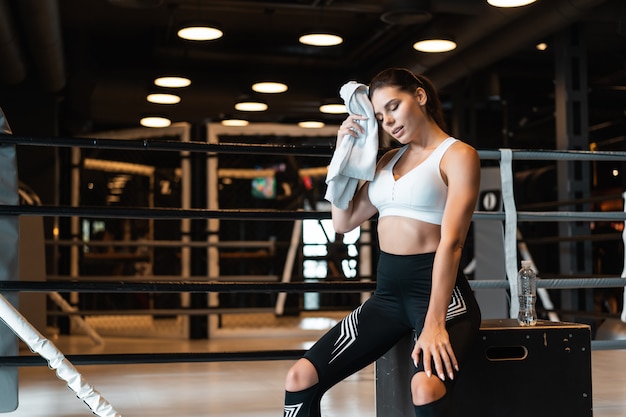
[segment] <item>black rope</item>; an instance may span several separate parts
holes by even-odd
[[[327,145],[323,146],[293,144],[261,144],[227,143],[216,144],[196,141],[186,142],[158,139],[137,139],[133,140],[119,139],[62,137],[24,137],[9,135],[0,135],[0,144],[48,146],[106,149],[134,150],[173,151],[184,152],[182,151],[228,154],[287,155],[331,157],[335,148]]]
[[[131,218],[135,219],[150,218],[157,220],[170,219],[209,219],[232,220],[289,220],[330,218],[330,212],[290,210],[222,209],[218,210],[200,209],[149,208],[89,207],[49,206],[44,205],[38,206],[14,205],[0,205],[0,215],[42,215],[66,217],[78,216],[83,217],[114,218]]]
[[[197,315],[220,314],[245,314],[268,313],[275,313],[275,307],[244,308],[234,307],[223,308],[219,307],[209,307],[207,308],[183,308],[143,309],[121,310],[117,309],[113,310],[87,310],[83,309],[74,311],[67,311],[49,310],[45,312],[49,316],[108,316],[113,315],[117,316],[126,315],[149,315],[157,317],[177,315]]]
[[[153,353],[87,354],[63,355],[75,366],[86,365],[154,364],[177,363],[198,363],[240,361],[292,360],[300,358],[304,354],[305,350],[269,350],[267,351],[233,352],[169,353]],[[0,366],[47,366],[47,361],[39,355],[21,355],[19,356],[0,356]]]
[[[102,207],[82,207],[54,206],[0,205],[0,215],[31,215],[70,217],[129,218],[138,219],[149,218],[157,220],[170,219],[190,219],[251,220],[277,220],[281,221],[330,219],[332,213],[324,211],[276,210],[240,209],[221,209],[217,210],[197,209]],[[517,221],[551,222],[562,221],[570,222],[574,221],[613,220],[626,221],[626,212],[621,211],[617,212],[517,212]],[[500,221],[505,219],[504,212],[474,211],[472,220],[489,220]]]
[[[331,157],[334,151],[334,146],[323,146],[295,144],[264,144],[222,143],[216,144],[197,141],[183,142],[173,140],[155,139],[118,139],[66,137],[28,137],[0,134],[0,144],[11,145],[51,146],[85,148],[134,150],[142,150],[213,153],[238,154],[281,155],[318,156]],[[561,160],[610,161],[626,159],[626,152],[619,151],[531,150],[512,149],[514,159],[529,160]],[[499,150],[477,150],[481,159],[499,160],[501,155]],[[388,149],[381,149],[382,153]]]
[[[68,292],[91,293],[109,292],[132,293],[141,292],[164,293],[178,293],[182,292],[197,293],[217,292],[222,293],[275,293],[279,292],[290,293],[317,292],[371,292],[376,290],[376,283],[369,277],[360,277],[370,281],[334,281],[312,282],[195,282],[186,281],[170,282],[130,281],[132,282],[74,281],[53,282],[49,281],[0,281],[0,292]],[[616,277],[585,277],[568,279],[540,279],[537,283],[537,287],[559,289],[604,288],[623,288],[626,282],[626,278]],[[500,279],[498,280],[469,280],[471,289],[509,289],[509,280]]]
[[[49,292],[73,292],[88,293],[111,292],[131,293],[135,292],[174,293],[180,292],[201,293],[213,292],[250,293],[260,293],[265,292],[269,293],[282,292],[290,293],[313,292],[362,292],[375,290],[375,282],[361,282],[341,281],[304,283],[300,282],[285,283],[281,282],[255,282],[251,283],[231,282],[102,282],[81,281],[77,282],[7,281],[0,281],[0,291]]]
[[[52,216],[67,217],[85,217],[139,219],[147,218],[157,220],[196,219],[203,220],[213,219],[226,220],[278,220],[285,221],[331,219],[331,213],[324,211],[278,210],[238,209],[219,209],[215,210],[205,209],[146,208],[118,207],[79,207],[40,205],[36,206],[20,205],[0,205],[0,215]],[[504,212],[484,212],[476,211],[473,216],[474,220],[488,219],[495,220],[504,220]],[[620,211],[619,216],[625,215]]]

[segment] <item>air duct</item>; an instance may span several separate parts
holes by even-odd
[[[26,29],[27,41],[37,69],[43,88],[48,92],[54,93],[64,89],[66,81],[65,67],[58,4],[56,0],[19,0],[18,4],[21,15],[21,19]]]

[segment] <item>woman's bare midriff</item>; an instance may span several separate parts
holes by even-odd
[[[441,229],[439,225],[424,222],[417,220],[404,217],[392,216],[388,216],[378,219],[378,234],[380,249],[387,253],[401,255],[408,255],[435,252],[439,244]]]

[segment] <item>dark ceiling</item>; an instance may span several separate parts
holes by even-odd
[[[626,100],[626,2],[622,0],[540,0],[529,6],[504,10],[487,5],[486,0],[264,0],[0,0],[0,103],[10,122],[14,118],[25,135],[37,121],[33,120],[49,110],[54,134],[82,135],[93,131],[135,127],[143,115],[162,114],[174,120],[194,123],[234,116],[257,122],[292,123],[306,119],[336,123],[343,117],[322,115],[317,108],[326,99],[337,98],[340,85],[351,79],[366,83],[378,69],[400,65],[428,75],[439,88],[449,107],[454,97],[464,96],[474,107],[495,96],[518,108],[515,123],[529,122],[523,111],[536,114],[536,121],[553,118],[555,34],[573,26],[585,34],[590,92],[590,125],[610,124],[624,127]],[[285,81],[290,90],[277,95],[264,95],[270,109],[264,113],[238,114],[233,107],[237,97],[251,94],[252,83],[267,80]],[[152,84],[155,77],[169,74],[185,75],[192,80],[192,85],[180,91],[181,104],[163,106],[146,102],[146,93],[158,91]],[[188,22],[216,23],[224,32],[222,39],[206,42],[184,41],[176,37],[176,29]],[[411,48],[421,36],[437,32],[453,37],[459,45],[455,51],[439,54],[425,54]],[[321,28],[343,35],[345,43],[335,47],[314,47],[298,44],[298,36],[306,31]],[[547,51],[536,51],[535,44],[541,41],[549,43]]]

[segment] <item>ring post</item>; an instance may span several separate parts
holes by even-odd
[[[0,217],[0,281],[18,280],[18,269],[19,217],[9,215]],[[15,145],[0,145],[0,205],[18,205],[18,197],[16,155]],[[18,404],[18,367],[0,366],[0,412],[7,412],[14,411]],[[0,355],[5,356],[18,355],[18,343],[17,339],[10,329],[0,322]],[[1,107],[0,110],[0,135],[8,135],[12,133]],[[18,301],[18,293],[5,293],[0,295],[4,295],[12,304],[17,305]]]

